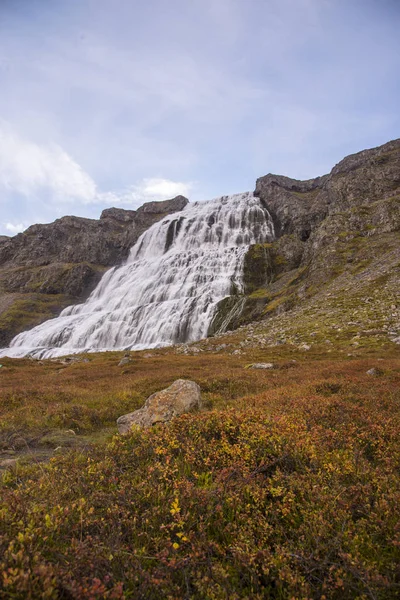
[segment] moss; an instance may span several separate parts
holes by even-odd
[[[289,268],[294,268],[289,266],[288,260],[284,254],[279,251],[281,239],[273,243],[259,244],[252,245],[246,254],[244,262],[244,282],[245,292],[248,296],[276,280],[280,274]]]
[[[265,299],[270,298],[270,294],[268,292],[265,288],[258,288],[260,289],[256,290],[249,295],[249,298],[254,299],[261,299],[259,298]]]
[[[25,297],[17,299],[13,304],[0,315],[0,344],[7,345],[14,336],[39,324],[46,320],[54,317],[66,306],[71,303],[71,298],[64,295],[58,295],[30,294]]]
[[[375,159],[375,163],[382,165],[389,162],[393,159],[394,159],[399,155],[398,150],[393,150],[378,155]]]
[[[265,308],[263,312],[264,315],[273,313],[279,309],[287,310],[289,308],[293,307],[295,303],[295,299],[293,294],[289,295],[280,295],[270,302],[268,304]]]
[[[354,274],[357,274],[363,271],[370,265],[372,261],[370,259],[366,259],[356,264],[351,268],[351,272]]]
[[[79,263],[59,263],[30,268],[22,267],[13,268],[0,273],[1,280],[2,280],[6,291],[12,292],[55,294],[68,294],[68,289],[71,285],[75,288],[74,295],[85,294],[91,291],[93,287],[107,268],[89,263],[85,262]]]
[[[302,280],[308,271],[308,267],[304,266],[296,270],[292,277],[287,281],[287,287],[296,285],[297,284]]]
[[[281,266],[281,265],[285,265],[287,264],[287,260],[283,255],[277,254],[274,256],[274,260],[275,264]]]
[[[272,244],[255,244],[250,247],[245,256],[243,271],[243,279],[246,293],[250,294],[261,287],[271,279],[273,271],[273,262],[271,252]]]
[[[311,199],[315,198],[320,192],[321,190],[320,188],[316,188],[312,190],[302,191],[298,191],[290,190],[290,193],[298,197],[298,198],[307,199]]]

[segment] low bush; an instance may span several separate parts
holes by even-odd
[[[234,408],[183,416],[167,425],[144,431],[137,430],[125,438],[116,436],[106,445],[53,458],[48,466],[5,473],[3,477],[0,537],[0,590],[4,598],[148,599],[329,598],[339,599],[398,598],[400,589],[400,481],[400,431],[398,397],[350,399],[328,385],[320,389],[321,395],[297,398],[285,396],[268,403],[268,393],[248,398],[248,408]]]

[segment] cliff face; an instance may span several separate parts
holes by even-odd
[[[25,232],[13,237],[0,239],[0,347],[7,345],[14,335],[58,314],[67,305],[83,301],[91,292],[106,269],[119,263],[126,259],[130,249],[142,233],[153,224],[168,214],[182,210],[188,202],[182,195],[170,200],[146,203],[136,211],[112,208],[103,211],[99,220],[88,219],[69,216],[61,218],[50,224],[30,226]]]
[[[300,181],[281,176],[270,174],[257,180],[255,192],[269,209],[274,219],[277,235],[294,234],[304,242],[324,219],[335,214],[356,209],[361,206],[369,205],[376,201],[390,198],[398,194],[400,183],[400,140],[394,140],[380,147],[363,151],[347,157],[337,164],[328,175],[305,181]]]
[[[399,273],[400,253],[400,138],[377,148],[363,151],[347,157],[336,165],[328,175],[305,181],[269,174],[257,180],[255,193],[269,210],[274,221],[277,240],[271,244],[265,244],[250,248],[245,263],[246,302],[240,315],[229,324],[232,328],[256,318],[266,318],[294,307],[321,293],[330,286],[337,296],[350,297],[353,291],[360,291],[364,284],[372,288],[380,285],[377,279],[388,281],[394,295]]]

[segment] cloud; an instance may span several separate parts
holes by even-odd
[[[194,184],[190,183],[178,182],[160,178],[151,178],[149,179],[144,179],[140,185],[133,187],[133,193],[144,199],[160,199],[171,198],[178,195],[188,196]]]
[[[161,178],[147,178],[136,184],[124,190],[100,193],[97,197],[99,203],[109,206],[112,204],[117,205],[121,205],[133,207],[137,207],[145,202],[152,201],[158,201],[172,198],[178,195],[183,195],[188,197],[194,188],[194,182],[182,182]]]
[[[50,3],[29,3],[27,11],[2,11],[0,62],[1,81],[0,113],[23,137],[0,126],[0,198],[3,223],[50,221],[68,212],[96,219],[102,207],[114,205],[133,209],[144,202],[181,193],[197,200],[253,186],[255,178],[269,171],[305,178],[328,171],[344,154],[394,138],[399,128],[398,85],[393,75],[400,67],[397,1],[383,10],[373,1],[347,3],[330,0],[269,0],[265,2],[234,0],[153,0],[131,3],[121,0],[112,3],[84,0],[64,8]]]
[[[0,184],[6,191],[16,193],[29,198],[46,193],[62,202],[79,201],[85,204],[95,202],[97,193],[96,185],[92,178],[59,146],[55,144],[40,145],[24,138],[15,133],[7,123],[0,122]]]
[[[5,230],[13,235],[15,235],[25,230],[27,227],[24,223],[19,223],[15,224],[8,222],[4,224],[4,226]]]
[[[122,205],[135,208],[148,201],[168,199],[180,194],[188,196],[193,187],[193,183],[178,181],[166,178],[146,178],[131,186],[115,190],[103,191],[81,166],[58,145],[53,144],[41,145],[16,134],[8,123],[0,121],[0,188],[4,188],[3,203],[13,203],[12,198],[16,196],[25,197],[27,202],[32,204],[34,200],[38,216],[44,204],[54,205],[54,210],[62,214],[66,203],[75,210],[83,206],[92,206],[91,210],[117,205]],[[26,229],[27,225],[20,222],[16,223],[11,221],[3,223],[3,230],[15,234]]]

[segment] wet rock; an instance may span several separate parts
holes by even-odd
[[[181,414],[198,410],[202,407],[200,388],[194,381],[179,379],[174,382],[171,386],[150,396],[146,401],[143,407],[131,413],[122,416],[118,418],[117,423],[119,433],[126,435],[134,424],[140,427],[150,427],[157,423],[164,423]]]

